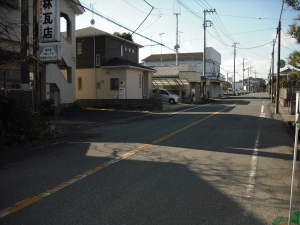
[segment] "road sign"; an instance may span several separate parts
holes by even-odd
[[[280,60],[280,68],[284,68],[285,66],[285,61],[284,60]]]

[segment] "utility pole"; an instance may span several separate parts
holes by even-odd
[[[250,88],[249,75],[249,70],[253,67],[249,66],[251,67],[248,67],[248,79],[247,90],[250,94],[251,89]]]
[[[161,37],[161,67],[162,65],[162,35],[165,33],[161,33],[159,34]]]
[[[244,60],[248,60],[247,59],[243,59],[243,91],[244,89],[244,70],[245,72],[244,65]]]
[[[256,73],[257,73],[255,69],[255,89],[253,86],[254,90],[257,89],[257,84]]]
[[[39,82],[40,78],[39,73],[39,62],[37,54],[38,44],[38,9],[39,11],[38,5],[38,1],[34,1],[33,4],[33,46],[33,74],[34,74],[33,92],[35,91],[41,93]],[[37,95],[36,102],[39,102],[40,100],[40,95]],[[32,103],[33,103],[33,107],[34,109],[35,105],[34,97]]]
[[[281,36],[281,21],[279,21],[279,24],[277,32],[278,34],[278,56],[277,67],[277,71],[276,88],[276,94],[275,113],[278,114],[279,112],[279,89],[280,73],[280,52]]]
[[[21,89],[25,91],[31,90],[30,89],[30,82],[29,69],[28,60],[29,40],[29,24],[28,11],[29,5],[28,1],[21,1],[21,41],[20,45],[21,53]]]
[[[206,13],[212,13],[216,12],[215,9],[211,10],[204,10],[204,21],[203,25],[204,31],[204,42],[203,59],[203,75],[206,80],[206,27],[210,27],[212,24],[212,22],[208,20],[206,20]],[[203,86],[203,98],[204,96],[204,84]],[[205,81],[205,85],[206,87],[206,83]],[[209,24],[206,23],[208,22]],[[200,81],[201,83],[201,80]]]
[[[236,93],[235,88],[235,64],[236,50],[236,45],[240,43],[235,43],[237,42],[233,43],[233,46],[231,47],[234,47],[234,74],[233,87],[234,91],[233,89],[234,93],[233,91],[234,95],[236,95],[235,91]]]
[[[274,51],[275,43],[275,39],[273,39],[273,44],[272,59],[272,64],[271,79],[271,101],[273,104],[274,100],[274,89],[273,85],[274,81]]]
[[[250,68],[248,66],[248,79],[247,90],[249,94],[250,92],[250,87],[249,84],[250,86],[249,77],[249,70]]]
[[[174,3],[174,10],[173,8],[174,12],[173,15],[177,16],[176,17],[176,22],[177,20],[176,27],[176,46],[175,44],[174,48],[176,52],[176,66],[178,66],[178,50],[180,47],[178,41],[178,15],[182,14],[180,12],[180,6],[175,4],[177,3],[175,1]]]

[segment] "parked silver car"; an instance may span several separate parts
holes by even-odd
[[[165,89],[158,89],[158,92],[160,96],[161,97],[163,102],[169,102],[171,104],[177,104],[177,102],[179,102],[180,97],[169,90]],[[156,89],[153,89],[153,93],[155,94]]]
[[[232,88],[228,88],[227,91],[227,95],[233,95],[233,91]]]

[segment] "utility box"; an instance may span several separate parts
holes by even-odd
[[[125,88],[119,88],[119,99],[125,99]]]
[[[295,115],[296,107],[296,93],[292,93],[290,101],[290,113],[291,115]]]

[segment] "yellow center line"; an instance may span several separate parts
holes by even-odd
[[[216,115],[225,110],[237,104],[234,104],[210,115],[197,121],[190,124],[175,131],[161,137],[153,141],[149,144],[145,144],[141,146],[119,156],[105,163],[93,168],[86,171],[72,178],[57,185],[31,197],[27,198],[16,203],[4,209],[0,210],[0,219],[8,215],[18,211],[21,209],[34,203],[72,184],[109,166],[141,151],[148,147],[156,144],[187,129],[203,121],[208,119],[213,116]]]

